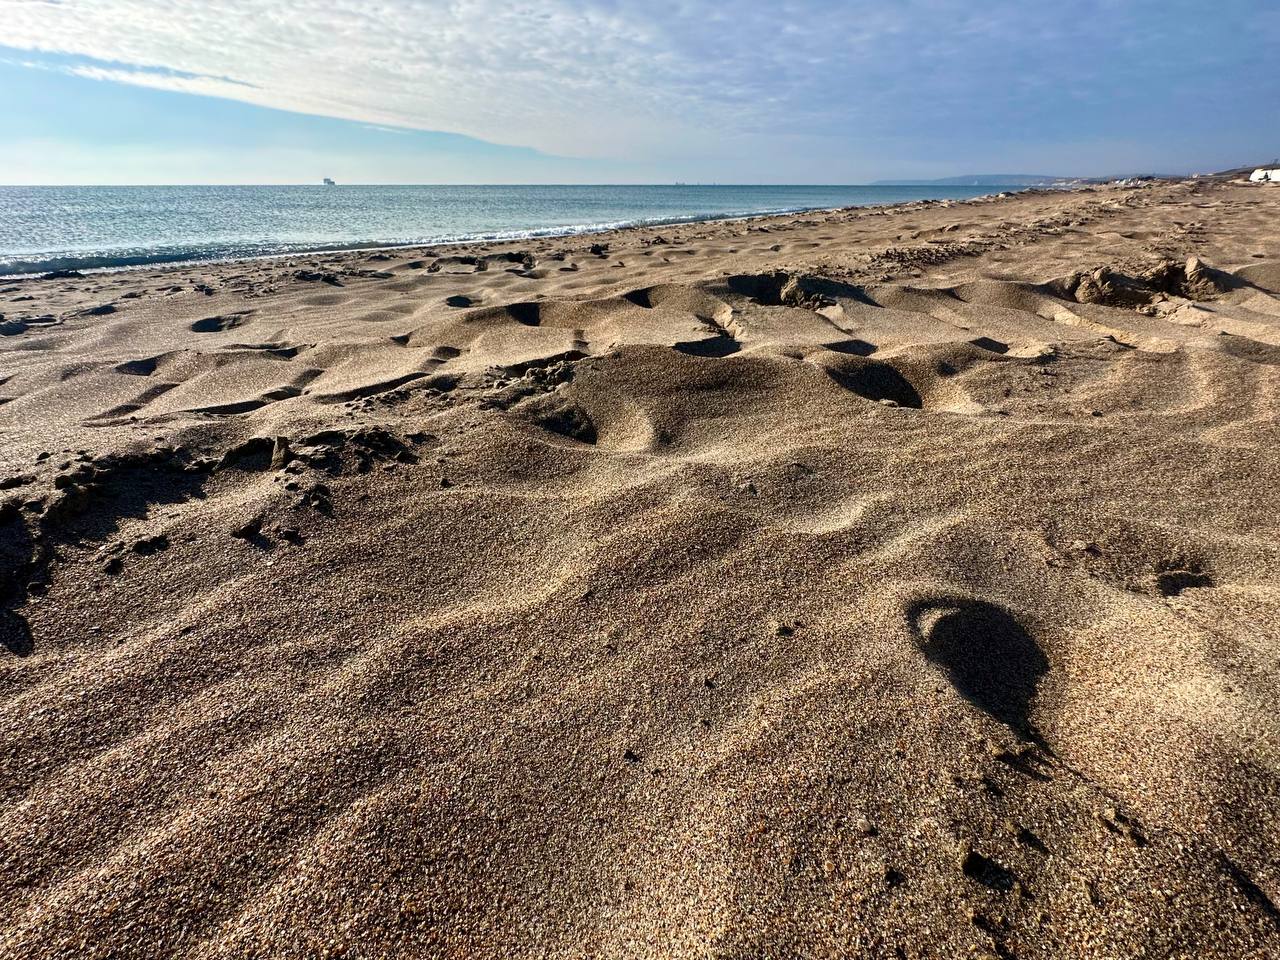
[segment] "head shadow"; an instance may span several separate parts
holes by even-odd
[[[34,642],[29,625],[19,610],[26,599],[27,592],[26,585],[35,567],[35,547],[27,527],[11,501],[0,507],[0,648],[15,657],[25,657],[34,652]]]
[[[913,605],[908,615],[918,642],[925,656],[944,671],[957,692],[989,715],[1005,723],[1021,736],[1038,742],[1041,738],[1029,718],[1040,680],[1049,670],[1049,662],[1037,642],[1008,611],[992,603],[962,598],[933,598]]]

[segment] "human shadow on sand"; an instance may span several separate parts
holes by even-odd
[[[998,606],[984,601],[956,598],[935,598],[913,605],[909,615],[922,650],[928,659],[942,668],[957,691],[966,699],[1028,739],[1039,741],[1039,736],[1029,718],[1040,680],[1049,669],[1049,663],[1037,642],[1010,613]]]

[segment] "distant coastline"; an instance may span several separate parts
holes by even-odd
[[[1018,174],[975,174],[932,179],[895,179],[874,181],[872,185],[881,186],[954,187],[960,186],[983,187],[1061,188],[1120,181],[1164,179],[1184,179],[1186,175],[1127,174],[1122,176],[1090,177]]]

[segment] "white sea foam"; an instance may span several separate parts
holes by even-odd
[[[313,188],[299,187],[70,187],[0,188],[0,276],[32,275],[57,270],[102,271],[355,250],[508,241],[561,236],[570,237],[634,227],[648,227],[920,199],[974,196],[991,188],[751,186],[660,186],[364,187]]]

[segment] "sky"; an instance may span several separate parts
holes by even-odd
[[[1268,161],[1280,153],[1280,5],[1267,0],[888,0],[373,0],[0,0],[0,183],[297,183],[331,176],[344,183],[536,183],[595,182],[848,183],[986,173],[1100,176],[1144,172],[1198,172]]]

